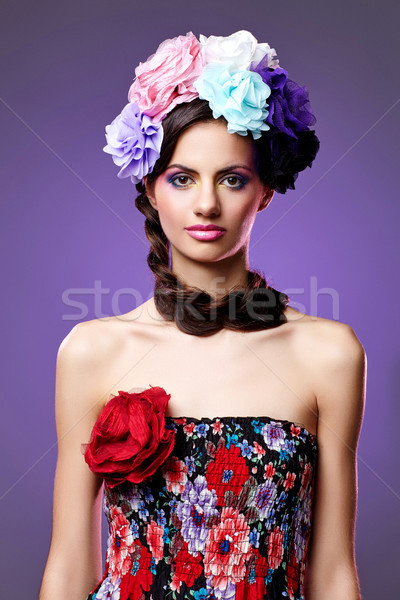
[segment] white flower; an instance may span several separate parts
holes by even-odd
[[[276,57],[275,49],[271,48],[268,43],[257,43],[257,39],[247,30],[240,30],[228,36],[209,36],[208,38],[201,33],[199,39],[202,53],[206,63],[216,62],[219,63],[231,63],[231,69],[236,70],[245,70],[250,68],[251,62],[255,66],[263,59],[265,55],[268,55],[268,67],[275,68],[279,66],[279,61]]]

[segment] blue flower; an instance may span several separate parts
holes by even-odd
[[[250,131],[255,139],[261,137],[261,131],[269,130],[270,126],[265,122],[268,113],[266,101],[271,92],[270,88],[263,80],[260,74],[250,70],[243,70],[231,71],[228,64],[220,63],[209,63],[204,68],[200,76],[193,84],[199,93],[199,97],[208,101],[214,117],[216,119],[222,116],[227,120],[229,133],[237,133],[244,136]]]
[[[186,457],[185,458],[185,463],[187,467],[188,471],[188,475],[192,475],[195,469],[195,461],[193,457],[194,456],[188,456]]]
[[[296,448],[295,443],[293,439],[285,439],[285,449],[291,457],[296,450]]]
[[[280,508],[285,506],[285,504],[287,497],[287,493],[283,491],[282,491],[279,496],[276,502],[276,510],[279,510]]]
[[[113,162],[121,168],[117,175],[120,178],[130,177],[133,184],[141,181],[143,177],[152,171],[155,164],[160,155],[160,151],[163,138],[163,129],[161,123],[154,123],[151,117],[141,112],[137,103],[132,102],[127,104],[119,115],[105,128],[107,144],[102,151],[112,155]]]
[[[228,432],[227,437],[226,448],[229,450],[232,444],[234,446],[238,446],[239,444],[238,439],[238,435],[236,434],[229,434]]]
[[[147,502],[151,502],[154,501],[154,498],[151,492],[151,490],[150,488],[146,486],[143,491],[144,493],[144,497]]]
[[[169,528],[165,526],[163,536],[163,541],[168,544],[171,541],[169,537]]]
[[[252,455],[253,450],[252,446],[249,446],[249,443],[245,438],[242,443],[239,443],[239,447],[241,448],[243,458],[244,457],[248,457]]]
[[[130,528],[132,532],[133,539],[135,539],[139,538],[139,529],[137,523],[134,521],[133,520],[130,524]]]
[[[225,469],[222,475],[222,480],[224,483],[228,483],[231,479],[233,475],[233,470],[231,469]]]
[[[150,569],[151,573],[156,574],[156,565],[155,561],[154,556],[153,556],[150,563]]]
[[[196,431],[199,436],[206,437],[206,433],[209,428],[209,425],[205,423],[201,423],[197,425],[196,424],[195,429]]]
[[[256,548],[260,547],[259,546],[259,542],[260,534],[257,530],[256,528],[253,528],[249,535],[249,539],[251,544]]]
[[[256,420],[252,420],[251,423],[254,429],[255,433],[261,433],[264,425],[261,421]]]
[[[166,520],[165,513],[164,509],[158,509],[157,512],[157,521],[158,525],[162,526],[166,525]]]
[[[139,504],[139,515],[142,520],[147,520],[147,518],[149,515],[149,511],[146,509],[144,501],[141,500]]]
[[[195,600],[206,600],[207,595],[207,591],[206,588],[202,588],[199,590],[194,592],[194,596]]]

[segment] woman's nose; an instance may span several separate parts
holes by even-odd
[[[202,182],[198,189],[198,193],[194,203],[194,212],[198,213],[207,214],[219,214],[220,210],[220,202],[217,190],[213,181],[207,182]]]

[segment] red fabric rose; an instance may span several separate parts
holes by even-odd
[[[162,387],[151,387],[135,394],[119,390],[117,395],[107,402],[96,421],[92,430],[89,443],[81,446],[85,460],[93,472],[102,477],[110,488],[127,481],[134,483],[139,483],[151,476],[172,451],[175,439],[175,429],[165,429],[165,413],[170,396]]]

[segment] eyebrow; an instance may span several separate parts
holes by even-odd
[[[246,165],[240,164],[235,164],[219,170],[218,169],[217,174],[220,174],[228,172],[233,170],[237,168],[241,168],[249,171],[252,172],[252,169]],[[176,164],[169,165],[166,170],[173,168],[178,168],[195,174],[199,173],[195,170],[180,164],[174,163]]]

